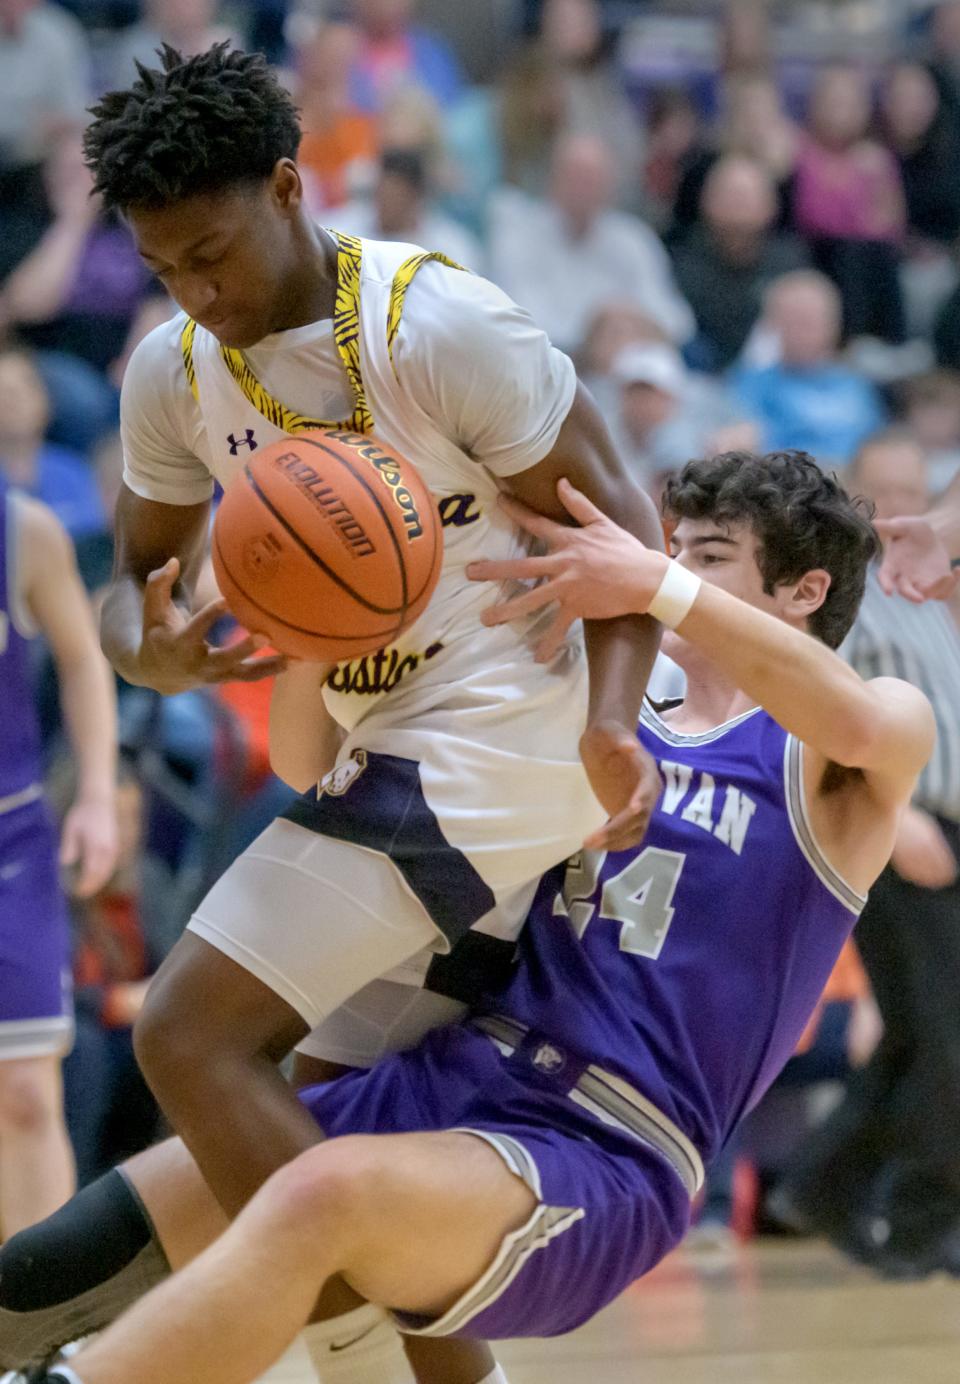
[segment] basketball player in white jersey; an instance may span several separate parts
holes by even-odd
[[[604,425],[566,357],[493,285],[412,246],[363,241],[315,227],[303,207],[295,107],[261,59],[219,46],[189,61],[165,48],[160,71],[142,70],[131,90],[105,96],[86,135],[86,156],[105,204],[125,216],[142,255],[183,311],[143,341],[129,365],[121,406],[126,473],[117,513],[118,562],[101,623],[104,649],[126,679],[170,693],[211,681],[278,672],[278,659],[255,660],[256,639],[219,651],[205,639],[223,606],[190,613],[192,584],[207,532],[214,481],[227,486],[254,450],[300,430],[331,424],[363,433],[413,459],[438,504],[445,528],[444,568],[430,607],[395,647],[335,669],[304,665],[281,671],[271,713],[276,768],[305,795],[250,848],[212,890],[154,983],[136,1035],[139,1060],[161,1104],[228,1214],[234,1215],[272,1172],[316,1141],[317,1129],[278,1072],[277,1061],[302,1039],[311,1055],[360,1065],[457,1013],[494,966],[507,965],[539,875],[585,842],[619,849],[638,842],[660,787],[655,768],[634,735],[639,702],[656,650],[657,625],[644,616],[590,624],[545,664],[534,659],[535,622],[489,631],[479,619],[485,595],[464,578],[469,560],[521,556],[530,542],[495,503],[502,487],[542,513],[562,518],[555,483],[564,475],[649,545],[663,541],[655,509],[621,468]],[[319,793],[315,786],[341,736],[337,769]]]

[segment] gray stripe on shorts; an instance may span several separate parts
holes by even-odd
[[[583,1208],[549,1206],[540,1202],[525,1225],[505,1236],[494,1262],[475,1284],[441,1317],[423,1326],[411,1325],[411,1319],[402,1313],[392,1314],[403,1334],[441,1337],[455,1334],[495,1302],[505,1293],[531,1256],[584,1217],[587,1211]],[[539,1171],[532,1156],[520,1142],[499,1132],[463,1127],[451,1132],[465,1133],[483,1139],[498,1152],[511,1172],[520,1177],[539,1198],[541,1185]]]
[[[72,1016],[63,1015],[59,1017],[4,1021],[0,1021],[0,1061],[37,1056],[57,1055],[67,1051],[72,1044],[74,1033],[74,1022]]]

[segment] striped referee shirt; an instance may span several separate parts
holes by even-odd
[[[864,679],[892,675],[921,689],[932,703],[937,729],[936,745],[930,761],[922,773],[914,799],[918,807],[960,824],[960,632],[948,605],[933,600],[917,606],[897,594],[888,598],[879,586],[875,566],[868,573],[864,598],[854,626],[838,652]]]

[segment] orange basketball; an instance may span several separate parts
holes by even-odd
[[[412,464],[364,435],[330,429],[292,435],[256,453],[225,492],[213,528],[212,555],[216,579],[232,613],[248,631],[265,634],[278,651],[311,661],[340,662],[374,651],[395,640],[425,610],[440,574],[443,541],[438,507]]]

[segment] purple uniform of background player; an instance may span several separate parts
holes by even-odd
[[[678,1175],[659,1152],[600,1122],[568,1095],[589,1062],[629,1082],[668,1115],[708,1162],[792,1054],[863,902],[822,859],[806,820],[800,784],[800,746],[759,707],[705,735],[678,735],[646,706],[639,736],[660,764],[666,787],[642,847],[604,857],[580,857],[544,878],[521,942],[522,961],[508,987],[490,997],[490,1010],[531,1030],[506,1062],[487,1035],[469,1026],[435,1032],[416,1050],[302,1095],[326,1134],[466,1128],[516,1140],[536,1167],[544,1202],[559,1211],[550,1237],[517,1257],[498,1290],[497,1275],[429,1330],[487,1338],[561,1333],[580,1324],[658,1262],[684,1235],[690,1198]],[[543,1044],[550,1044],[550,1070],[544,1070]]]
[[[3,690],[3,712],[0,716],[0,1057],[20,1057],[54,1050],[54,1030],[62,1031],[65,1046],[70,1008],[68,980],[69,936],[66,907],[59,880],[57,837],[49,809],[39,793],[42,770],[39,726],[34,703],[28,616],[20,609],[17,590],[16,499],[0,477],[0,686]]]

